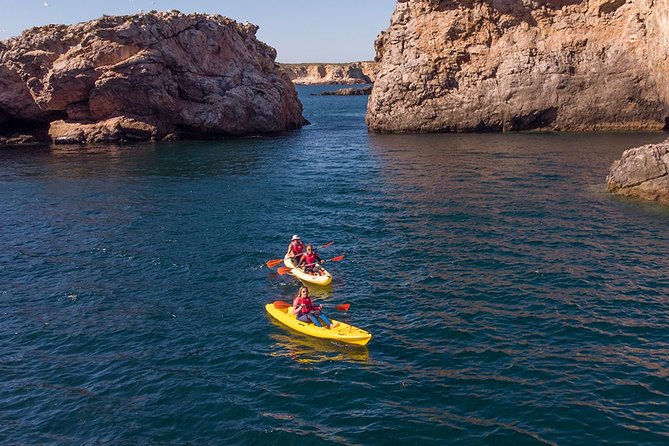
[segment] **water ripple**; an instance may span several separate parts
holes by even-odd
[[[7,444],[419,444],[666,444],[669,436],[669,344],[668,211],[657,204],[615,199],[604,192],[603,180],[610,164],[625,148],[664,139],[662,134],[372,135],[362,123],[366,98],[313,97],[304,102],[313,125],[281,137],[83,149],[62,147],[21,151],[0,151],[1,212],[0,267],[4,281],[0,288],[0,438]],[[300,282],[265,266],[267,260],[281,257],[293,232],[316,244],[336,241],[320,253],[327,259],[344,253],[346,259],[326,265],[336,278],[331,286],[310,290],[331,315],[375,334],[368,347],[355,347],[307,337],[281,326],[262,311],[267,302],[293,299]],[[346,314],[333,309],[342,301],[353,304]]]

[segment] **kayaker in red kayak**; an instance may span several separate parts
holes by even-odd
[[[304,245],[298,235],[293,235],[287,251],[286,256],[290,257],[294,264],[297,265],[301,259],[304,253],[303,254],[304,249]]]
[[[318,275],[322,275],[324,274],[323,270],[320,265],[325,263],[325,260],[321,259],[319,255],[315,251],[311,245],[306,245],[306,252],[304,253],[299,261],[298,266],[303,268],[306,274],[307,273]]]
[[[337,321],[334,325],[321,310],[323,305],[314,306],[308,292],[308,288],[303,286],[299,289],[296,297],[293,302],[293,306],[292,313],[296,315],[297,319],[303,322],[311,322],[318,327],[322,327],[321,320],[326,324],[327,328],[333,329],[340,324]]]

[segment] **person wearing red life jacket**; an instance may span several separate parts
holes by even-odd
[[[298,235],[293,235],[290,243],[287,250],[286,256],[291,258],[294,264],[297,265],[301,259],[304,253],[304,245]]]
[[[298,293],[293,302],[293,306],[292,313],[295,314],[297,319],[303,322],[310,322],[319,327],[323,327],[321,320],[325,324],[326,328],[332,329],[339,325],[339,322],[332,323],[322,311],[322,305],[318,306],[314,305],[308,293],[308,288],[303,286],[299,288]]]
[[[320,265],[325,263],[325,260],[321,259],[315,251],[311,245],[306,245],[306,252],[304,253],[299,261],[298,266],[303,268],[306,273],[317,275],[323,275],[324,273],[322,268]]]

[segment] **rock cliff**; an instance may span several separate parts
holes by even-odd
[[[382,132],[502,131],[533,129],[573,130],[577,131],[617,129],[661,129],[669,125],[669,0],[398,0],[389,29],[382,33],[375,43],[379,67],[374,88],[368,104],[367,122],[370,129]]]
[[[651,144],[626,150],[620,160],[614,161],[607,179],[607,189],[619,195],[659,201],[669,202],[669,140],[659,144]]]
[[[47,128],[54,142],[92,142],[173,138],[185,136],[266,134],[296,128],[306,123],[294,86],[275,62],[276,50],[256,39],[257,27],[217,15],[189,14],[171,11],[164,13],[153,12],[131,16],[106,16],[97,20],[72,26],[52,25],[27,30],[21,36],[0,43],[0,134],[8,135],[13,131],[39,131]]]
[[[289,75],[294,84],[308,85],[325,84],[364,84],[373,83],[376,75],[376,62],[352,62],[354,63],[334,64],[281,64],[281,68]]]

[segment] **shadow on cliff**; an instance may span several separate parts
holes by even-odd
[[[48,122],[34,121],[19,119],[12,117],[5,117],[5,119],[0,119],[0,139],[15,139],[21,143],[38,143],[47,144],[52,141],[48,133],[49,126]],[[52,116],[53,119],[61,119],[61,114],[56,112]]]

